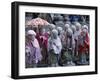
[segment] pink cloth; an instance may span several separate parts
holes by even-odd
[[[42,57],[39,44],[38,43],[37,39],[34,39],[34,41],[30,41],[26,42],[26,46],[24,47],[28,48],[30,54],[28,58],[28,56],[26,56],[26,62],[29,62],[27,63],[32,64],[33,60],[36,64],[37,63],[42,60]]]

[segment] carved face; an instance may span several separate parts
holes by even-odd
[[[28,39],[30,40],[34,40],[35,39],[35,35],[30,35],[32,34],[28,35]]]
[[[73,32],[74,34],[76,30],[76,26],[74,25],[72,25],[71,28]]]
[[[68,28],[67,32],[67,36],[70,37],[72,36],[73,32],[71,28]]]
[[[56,39],[58,35],[56,34],[58,33],[53,33],[54,40],[55,39]]]
[[[55,29],[53,30],[52,31],[52,36],[55,40],[56,39],[58,35],[58,31]]]
[[[76,29],[76,31],[79,31],[81,28],[81,24],[77,22],[75,23]]]
[[[88,29],[82,29],[81,35],[84,37],[86,36],[87,30]]]

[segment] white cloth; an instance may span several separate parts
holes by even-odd
[[[74,36],[74,39],[78,40],[78,36],[80,35],[81,31],[80,29],[78,32],[77,30],[73,36]]]
[[[61,41],[59,37],[56,38],[58,39],[53,39],[49,38],[48,45],[48,50],[49,50],[53,49],[55,54],[60,54],[62,47]]]

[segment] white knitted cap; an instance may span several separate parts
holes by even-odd
[[[68,24],[65,24],[66,29],[67,28],[70,28],[70,24],[66,23]]]
[[[55,29],[52,30],[53,35],[54,33],[58,35],[58,31]]]
[[[58,32],[59,31],[62,31],[62,27],[57,27]]]
[[[35,31],[31,30],[28,30],[27,35],[35,35],[36,37],[36,35]]]
[[[83,29],[87,29],[88,31],[88,26],[87,25],[83,25],[82,27]]]

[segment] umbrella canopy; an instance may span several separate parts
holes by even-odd
[[[49,25],[49,23],[45,20],[40,18],[37,18],[33,19],[27,22],[26,25],[30,25],[34,27],[34,26],[38,27],[39,25],[43,25],[41,26],[45,25]]]

